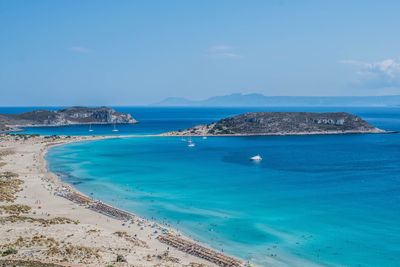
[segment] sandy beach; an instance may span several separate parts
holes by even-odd
[[[91,200],[60,181],[57,176],[47,170],[44,155],[49,147],[70,142],[90,140],[104,137],[51,137],[35,136],[27,137],[15,135],[0,135],[0,257],[0,266],[8,266],[16,263],[20,266],[193,266],[218,266],[208,260],[204,260],[206,253],[210,254],[211,259],[222,257],[221,261],[230,260],[235,260],[202,247],[192,249],[201,251],[201,258],[190,254],[197,254],[192,251],[182,252],[184,244],[175,244],[173,238],[179,234],[164,227],[131,214],[117,211],[102,203]],[[190,243],[194,242],[181,236],[179,240],[186,240]],[[179,250],[174,248],[181,246]]]

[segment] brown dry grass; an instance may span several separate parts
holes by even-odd
[[[98,233],[101,231],[97,229],[91,229],[86,232],[87,233],[89,234],[94,233]]]
[[[30,212],[29,211],[31,210],[31,207],[26,205],[18,204],[13,204],[9,205],[0,205],[0,214],[7,213],[13,215],[20,215],[21,213],[25,214]]]
[[[0,153],[0,159],[3,157],[14,154],[15,153],[14,151],[5,149],[6,150],[1,150]]]
[[[15,174],[10,172],[2,172],[4,173],[0,173],[0,201],[11,202],[13,202],[16,198],[16,193],[22,190],[20,186],[23,184],[23,181],[19,179],[14,178],[19,176]]]
[[[143,258],[148,261],[152,261],[153,259],[157,259],[157,260],[162,262],[153,266],[155,266],[159,267],[164,266],[166,266],[166,263],[173,263],[175,264],[180,262],[180,259],[175,257],[169,256],[169,252],[167,251],[163,252],[165,253],[154,255],[148,255]],[[169,266],[168,264],[167,266]]]
[[[207,266],[201,263],[196,263],[192,262],[188,265],[191,267],[205,267]]]
[[[0,262],[0,267],[8,267],[12,266],[25,267],[62,267],[66,265],[62,265],[51,263],[47,263],[39,261],[33,260],[19,260],[5,259],[1,259]]]
[[[6,171],[8,172],[4,172],[0,173],[0,178],[2,179],[6,179],[17,178],[18,176],[18,174],[12,172]]]
[[[80,222],[78,221],[63,217],[55,217],[50,219],[36,218],[25,216],[10,215],[12,216],[0,217],[0,224],[11,223],[26,222],[31,223],[35,223],[39,224],[44,227],[56,224],[77,224]]]
[[[101,257],[99,253],[101,251],[97,248],[94,248],[82,246],[66,245],[64,246],[55,246],[51,247],[46,251],[44,253],[45,255],[53,258],[55,257],[63,259],[67,259],[68,262],[74,261],[78,261],[82,263],[89,263],[96,259],[100,259]]]
[[[119,231],[112,233],[117,236],[123,238],[127,241],[131,243],[136,246],[149,248],[149,247],[146,242],[143,241],[134,236],[128,234],[127,232],[123,231]]]
[[[43,235],[36,235],[30,238],[26,237],[24,238],[20,236],[19,238],[18,238],[13,242],[1,245],[0,244],[0,248],[11,248],[9,247],[16,248],[20,248],[25,247],[23,248],[40,247],[44,247],[48,248],[59,245],[59,242],[55,240],[55,239],[51,237],[47,237]]]
[[[33,251],[40,252],[44,257],[49,258],[53,261],[56,260],[60,260],[70,262],[93,263],[94,260],[102,258],[99,253],[100,249],[82,246],[77,246],[69,244],[66,245],[56,240],[52,237],[48,237],[44,235],[36,235],[32,237],[19,237],[14,241],[6,244],[0,245],[0,249],[15,249],[15,248],[24,250],[29,249]],[[41,264],[36,266],[42,266]]]

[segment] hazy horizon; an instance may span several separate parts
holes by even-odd
[[[194,99],[182,97],[168,97],[155,102],[139,104],[125,105],[118,104],[98,105],[89,103],[78,105],[74,104],[68,105],[59,105],[55,104],[49,105],[0,105],[1,108],[28,108],[32,107],[47,108],[64,108],[76,106],[89,107],[109,106],[110,107],[197,107],[195,108],[204,107],[265,107],[269,106],[274,107],[293,107],[297,106],[310,107],[320,107],[324,106],[331,107],[380,107],[400,107],[400,95],[368,96],[267,96],[262,94],[254,93],[245,94],[239,93],[233,93],[228,95],[217,95],[202,99]],[[279,99],[279,103],[275,101]]]
[[[153,104],[169,97],[180,97],[196,100],[235,93],[257,93],[269,96],[367,96],[400,95],[400,38],[396,34],[399,23],[400,2],[352,1],[321,2],[312,0],[297,2],[281,0],[271,1],[178,1],[83,1],[0,1],[0,23],[2,30],[0,37],[0,106],[35,106],[108,105],[133,106]]]

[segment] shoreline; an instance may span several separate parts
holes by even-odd
[[[113,125],[113,123],[107,122],[97,122],[93,123],[87,122],[83,122],[81,123],[61,124],[31,124],[11,125],[5,124],[5,128],[6,127],[10,128],[6,130],[0,130],[0,134],[4,134],[13,133],[23,132],[26,128],[36,128],[47,127],[51,128],[56,127],[80,126],[97,125]],[[136,122],[126,123],[114,123],[117,125],[123,125],[138,124],[141,122],[137,121]]]
[[[71,188],[73,192],[83,196],[91,201],[97,201],[122,213],[119,215],[123,217],[127,214],[159,226],[160,231],[166,231],[164,235],[160,235],[156,238],[161,242],[174,247],[182,251],[204,259],[208,259],[208,263],[224,258],[224,264],[208,265],[201,265],[198,267],[212,266],[241,267],[250,267],[263,266],[267,264],[266,266],[275,266],[280,267],[289,266],[293,266],[293,264],[303,264],[312,267],[317,267],[324,266],[304,258],[298,257],[291,255],[284,251],[280,251],[280,253],[285,256],[277,258],[269,257],[263,258],[264,262],[250,261],[231,254],[227,254],[211,247],[206,241],[201,241],[196,238],[191,237],[190,233],[184,233],[180,230],[166,223],[164,224],[138,215],[133,212],[121,209],[100,200],[96,200],[89,196],[81,192],[73,186],[62,181],[58,175],[48,170],[59,182]],[[75,142],[73,143],[81,142],[102,140],[109,139],[138,138],[150,137],[151,138],[164,137],[157,134],[155,135],[132,135],[110,136],[104,136],[101,138],[97,138]],[[50,146],[47,150],[55,146],[65,145],[64,143]],[[44,161],[48,162],[44,156],[47,154],[43,154]],[[199,251],[206,252],[199,255]],[[217,254],[212,256],[210,260],[210,254]],[[69,201],[74,202],[73,200],[67,198]],[[102,214],[108,216],[101,212],[97,211]],[[124,221],[123,218],[118,220]],[[176,267],[180,265],[172,265]]]
[[[267,133],[248,133],[226,134],[193,133],[184,131],[180,132],[178,131],[166,132],[155,134],[141,134],[109,135],[105,136],[101,135],[70,135],[70,137],[74,136],[75,137],[79,136],[82,137],[94,137],[113,138],[120,138],[143,137],[252,137],[275,136],[304,136],[345,135],[377,134],[395,134],[400,133],[399,131],[387,130],[376,128],[376,130],[370,131],[345,131],[313,132],[289,132]],[[27,126],[20,128],[11,129],[6,131],[0,131],[0,136],[1,134],[30,135],[39,135],[41,134],[34,134],[24,133],[26,127],[32,128],[49,127],[64,127],[80,125],[86,125],[84,124],[74,124],[72,125],[47,125]],[[41,135],[43,136],[53,136],[51,135]],[[103,125],[107,123],[101,124],[101,123],[97,125]]]
[[[341,131],[319,132],[309,132],[279,133],[254,133],[232,134],[212,134],[204,133],[204,134],[185,132],[170,132],[158,134],[157,136],[168,137],[204,137],[202,136],[209,137],[252,137],[275,136],[308,136],[341,135],[348,135],[371,134],[389,134],[400,133],[397,131],[388,131],[379,129],[376,131]]]
[[[141,217],[134,213],[121,209],[97,199],[94,199],[80,191],[71,185],[62,181],[60,177],[49,169],[46,157],[47,153],[52,147],[66,145],[72,143],[84,142],[101,140],[123,138],[140,138],[141,136],[98,136],[82,140],[62,143],[49,145],[41,154],[42,165],[46,173],[47,173],[57,182],[54,182],[68,189],[69,196],[58,195],[78,204],[83,205],[90,209],[102,214],[125,222],[131,219],[138,218],[147,222],[150,222],[157,226],[158,230],[162,231],[165,235],[160,235],[156,238],[162,242],[171,245],[171,240],[174,239],[179,242],[192,242],[189,246],[193,247],[198,246],[200,250],[209,250],[207,254],[218,253],[217,258],[226,258],[229,263],[229,266],[244,266],[243,264],[244,260],[239,259],[235,257],[229,256],[219,252],[205,244],[197,240],[195,240],[183,234],[177,229],[159,223],[146,218]],[[97,210],[92,206],[93,204],[97,206],[101,205],[101,206],[106,207],[112,212],[117,213],[117,215],[112,215],[105,211],[101,211]],[[218,264],[216,265],[224,266],[224,264]],[[147,137],[155,137],[151,135]],[[185,251],[185,248],[181,249]],[[210,261],[213,262],[212,258]]]
[[[30,205],[34,212],[28,215],[40,219],[60,216],[79,221],[87,228],[92,228],[85,232],[80,229],[79,234],[71,234],[82,239],[88,238],[88,232],[100,229],[101,232],[108,233],[108,237],[98,243],[103,247],[108,248],[110,236],[116,233],[128,232],[126,236],[111,237],[113,250],[123,249],[128,250],[126,246],[118,244],[115,239],[135,240],[135,249],[142,250],[139,252],[124,252],[129,264],[134,263],[134,265],[115,265],[116,254],[107,255],[100,260],[94,259],[81,265],[83,259],[69,259],[73,264],[67,264],[58,258],[50,262],[62,266],[108,266],[111,262],[113,266],[155,266],[155,262],[168,264],[160,266],[185,266],[189,267],[212,266],[246,266],[246,260],[230,256],[213,249],[207,244],[192,238],[171,226],[158,223],[93,199],[77,190],[73,185],[63,182],[57,174],[50,171],[46,157],[48,152],[52,147],[81,142],[97,141],[109,139],[153,137],[183,137],[185,136],[141,135],[78,136],[43,136],[24,134],[0,134],[0,174],[5,171],[17,172],[20,176],[25,176],[26,170],[33,171],[33,175],[37,177],[32,181],[25,181],[23,193],[35,194],[35,198],[25,196],[18,193],[16,203]],[[2,215],[1,206],[10,203],[5,203],[0,200],[0,256],[5,243],[17,238],[7,233],[16,230],[13,225],[4,224],[9,228],[3,227],[2,220],[6,214]],[[300,258],[294,258],[290,254],[282,258],[270,260],[270,266],[290,266],[290,263],[302,262],[310,266],[317,265]],[[35,200],[43,197],[38,193],[33,192],[40,187],[40,192],[47,200],[56,202],[47,209],[40,201],[40,208],[32,206],[37,206]],[[213,264],[213,259],[221,260],[221,256],[229,261],[233,260],[241,263],[239,265]],[[29,159],[21,166],[10,166],[13,161],[20,161],[27,155],[33,156],[33,160]],[[0,257],[0,266],[3,260],[22,260],[27,258],[24,254],[22,258],[14,255],[6,257]],[[92,240],[89,245],[81,241],[77,241],[78,246],[97,248],[97,240]],[[16,151],[15,155],[2,157],[2,152],[11,149]],[[46,231],[42,232],[40,227],[34,226],[29,231],[46,235]],[[64,191],[75,195],[73,199],[58,194]],[[61,225],[68,231],[76,233],[71,225]],[[199,254],[196,252],[210,250],[212,255],[211,261],[207,258],[211,253]],[[32,259],[48,262],[48,258],[36,256]],[[144,242],[148,247],[136,247],[138,243]],[[37,184],[35,188],[29,188],[33,181]],[[117,216],[110,216],[110,212],[117,212]],[[23,228],[30,227],[28,223],[23,223]],[[32,254],[31,250],[24,249],[26,253]],[[73,200],[80,199],[87,202],[77,202]],[[19,233],[25,233],[26,231],[19,229]],[[7,159],[5,167],[1,164]],[[42,216],[37,216],[38,212],[42,212]],[[198,250],[193,253],[193,246]],[[106,208],[106,212],[98,211]],[[50,238],[58,239],[60,236]],[[142,254],[138,259],[137,254]],[[92,206],[99,203],[100,205]],[[36,246],[33,250],[37,250]]]
[[[176,230],[140,217],[133,213],[124,211],[100,201],[96,201],[85,195],[72,186],[61,181],[57,175],[49,170],[45,156],[51,147],[77,142],[94,141],[115,138],[126,138],[131,136],[88,136],[47,138],[42,136],[30,137],[26,140],[11,140],[13,139],[22,139],[11,135],[0,136],[1,145],[0,152],[12,148],[15,152],[12,159],[7,156],[6,164],[0,171],[14,171],[20,176],[25,176],[23,170],[28,169],[33,172],[37,179],[24,179],[24,188],[17,196],[16,203],[33,206],[30,216],[47,218],[56,215],[64,215],[68,218],[79,220],[81,226],[62,225],[67,228],[91,227],[102,228],[98,231],[109,232],[108,236],[101,239],[110,239],[110,229],[123,234],[111,238],[114,245],[113,250],[124,250],[126,260],[136,266],[152,266],[156,263],[164,263],[168,266],[223,266],[225,260],[233,263],[224,266],[244,266],[243,261],[221,253],[183,235]],[[116,264],[111,255],[103,255],[109,253],[102,251],[102,257],[91,262],[83,262],[85,265],[77,265],[84,259],[68,259],[68,264],[74,263],[74,266],[99,266],[99,263],[105,265],[109,262]],[[134,241],[138,244],[146,244],[146,246],[139,246],[134,252],[126,253],[127,248],[114,239],[122,239]],[[186,249],[182,245],[162,242],[168,234],[180,242],[189,242],[190,246],[197,246],[197,252]],[[19,157],[24,157],[24,153],[29,153],[33,160],[25,162],[24,166],[9,166]],[[68,200],[62,192],[86,199],[89,203],[79,203]],[[0,245],[18,236],[3,233],[6,227],[2,227],[0,241]],[[28,228],[33,232],[48,233],[39,227],[24,224],[24,228]],[[20,260],[28,257],[19,254],[6,256],[7,260],[13,259]],[[12,224],[4,224],[10,228],[8,233],[22,230]],[[87,240],[89,234],[84,234],[81,229],[79,239]],[[46,261],[46,257],[35,256],[29,260],[38,260]],[[91,240],[89,248],[101,242]],[[45,198],[48,207],[40,200],[33,200],[37,198]],[[56,235],[53,239],[65,238],[65,236]],[[106,248],[110,242],[109,240],[101,245]],[[70,229],[72,235],[76,235],[76,230]],[[53,263],[61,262],[56,256]],[[36,188],[30,187],[33,181]],[[45,216],[36,216],[40,212]],[[207,254],[201,252],[208,250]],[[5,143],[2,139],[8,139]],[[139,258],[136,254],[142,254]],[[3,214],[0,219],[7,215]],[[99,209],[104,209],[102,213]],[[86,243],[81,241],[76,243]],[[28,249],[29,253],[34,253]]]

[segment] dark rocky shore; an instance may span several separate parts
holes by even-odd
[[[85,107],[72,107],[54,111],[46,110],[39,110],[18,114],[0,114],[0,131],[12,130],[20,126],[58,126],[82,124],[110,124],[114,123],[118,124],[129,123],[138,123],[138,121],[129,114],[117,112],[116,110],[108,107],[97,107],[93,108]]]

